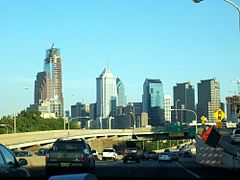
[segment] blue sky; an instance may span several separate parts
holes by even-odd
[[[63,72],[63,89],[65,109],[69,111],[70,105],[78,101],[86,103],[92,103],[96,101],[96,79],[108,63],[114,75],[119,77],[124,83],[128,101],[141,101],[143,81],[147,78],[158,78],[163,82],[164,94],[172,95],[173,87],[176,83],[190,81],[197,91],[197,83],[201,80],[215,78],[220,81],[222,102],[225,102],[225,97],[234,94],[228,91],[232,90],[237,91],[237,84],[230,82],[240,76],[239,70],[240,66],[240,34],[238,26],[238,14],[236,9],[222,0],[204,0],[201,4],[196,4],[191,0],[84,0],[43,0],[39,1],[27,0],[0,0],[0,85],[0,116],[10,114],[25,108],[34,101],[34,81],[38,72],[43,71],[43,62],[46,50],[53,41],[56,47],[61,49]],[[231,0],[239,5],[239,0]]]

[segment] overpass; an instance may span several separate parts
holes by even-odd
[[[167,129],[163,127],[156,128],[147,128],[125,129],[113,129],[91,130],[82,129],[74,130],[58,130],[46,131],[30,132],[22,133],[6,134],[0,135],[0,142],[6,146],[10,149],[27,148],[27,147],[40,146],[50,144],[54,142],[59,138],[66,138],[64,137],[73,138],[81,138],[90,141],[99,140],[103,145],[107,139],[108,140],[111,141],[112,138],[120,140],[128,140],[133,139],[142,141],[147,140],[164,140],[180,138],[183,139],[191,139],[194,137],[190,137],[184,132],[185,136],[175,137],[170,137]],[[226,138],[224,136],[228,137],[232,129],[220,129],[219,132],[223,137],[221,141],[219,142],[219,146],[222,147],[222,151],[217,151],[220,156],[221,165],[211,164],[209,165],[216,166],[234,168],[240,168],[239,147],[231,145],[229,142],[223,140]],[[215,149],[208,146],[201,140],[200,136],[196,136],[197,144],[197,161],[202,162],[212,162],[216,161],[215,157],[216,153]]]
[[[87,140],[92,140],[102,138],[109,138],[113,137],[117,139],[121,139],[126,140],[130,139],[143,140],[156,140],[181,139],[193,138],[186,135],[177,137],[169,137],[169,133],[165,127],[160,127],[154,128],[147,128],[125,129],[108,129],[88,130],[84,129],[72,130],[58,130],[46,131],[30,132],[22,133],[6,134],[0,135],[0,142],[6,146],[10,149],[15,149],[27,147],[43,145],[52,143],[59,138],[63,138],[67,137],[72,138],[81,138]]]

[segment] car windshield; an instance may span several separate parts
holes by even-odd
[[[166,152],[165,153],[161,153],[162,156],[164,156],[168,155],[169,157],[170,154]]]
[[[3,157],[0,149],[0,180],[5,172],[15,172],[16,176],[25,174],[20,170],[29,171],[31,176],[48,179],[50,175],[65,174],[82,174],[87,173],[94,174],[99,179],[129,179],[200,178],[240,178],[240,0],[37,0],[0,0],[0,142],[12,151],[26,151],[13,154],[18,162],[11,170],[1,166],[7,159],[11,166],[12,156]]]
[[[237,129],[235,132],[235,134],[240,134],[240,129]]]

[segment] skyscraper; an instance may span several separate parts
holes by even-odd
[[[148,113],[149,121],[149,125],[156,126],[158,126],[162,124],[164,120],[164,103],[163,86],[161,81],[159,80],[161,79],[146,79],[143,86],[143,91],[142,102],[143,112],[144,112]]]
[[[171,122],[171,96],[168,95],[164,95],[164,107],[165,117],[165,121]]]
[[[117,106],[124,106],[126,105],[126,101],[125,90],[123,82],[118,78],[116,80],[116,84],[117,88],[116,86],[117,92]]]
[[[60,117],[64,115],[63,105],[62,86],[62,67],[61,62],[60,49],[54,48],[54,43],[51,48],[46,51],[46,57],[44,60],[44,71],[39,73],[38,74],[35,83],[35,104],[39,105],[38,106],[38,109],[43,113],[49,114],[53,114],[57,117]],[[44,104],[44,108],[40,106]],[[45,109],[49,109],[45,111],[42,110]],[[45,114],[44,117],[48,117]],[[49,106],[51,107],[46,107]]]
[[[191,110],[195,112],[195,98],[194,89],[193,85],[189,82],[185,82],[183,83],[177,83],[176,86],[173,87],[174,105],[176,109],[186,109]],[[187,123],[191,123],[194,119],[195,121],[195,116],[193,113],[186,111],[182,110],[184,111],[174,111],[175,115],[175,120],[176,122]]]
[[[198,83],[198,100],[197,109],[198,119],[199,119],[203,116],[204,116],[211,122],[215,121],[214,120],[214,113],[217,109],[221,107],[220,98],[220,82],[213,78],[214,79],[203,80],[202,79],[200,83]]]
[[[116,83],[116,79],[108,67],[106,67],[98,78],[96,79],[97,83],[97,91],[96,89],[97,96],[97,100],[96,104],[97,108],[97,118],[102,117],[100,118],[105,118],[109,117],[111,111],[113,107],[112,106],[112,101],[113,103],[117,96]]]
[[[233,122],[237,122],[238,118],[237,109],[240,107],[238,107],[240,103],[240,97],[239,95],[236,95],[232,96],[226,97],[226,102],[227,116],[228,120],[229,120]]]

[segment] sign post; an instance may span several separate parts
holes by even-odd
[[[225,115],[223,111],[219,108],[219,109],[215,111],[214,116],[216,120],[216,128],[222,128],[222,121],[225,117]]]
[[[203,116],[202,115],[201,120],[202,125],[205,125],[206,119],[206,118],[207,117]]]

